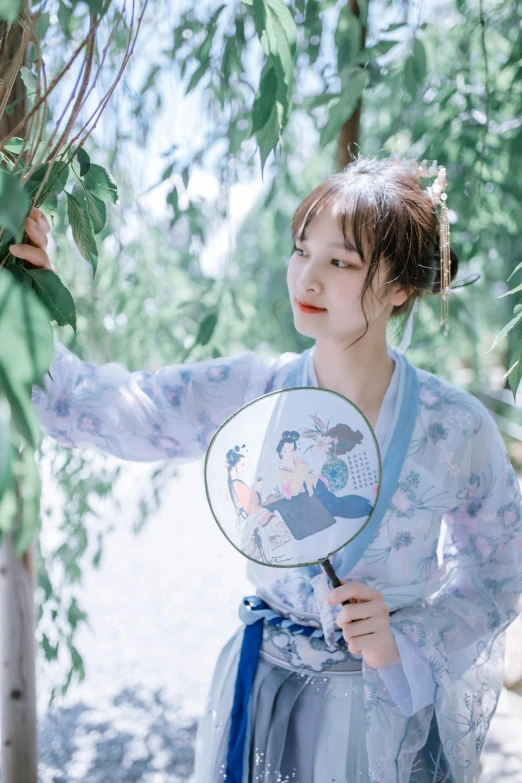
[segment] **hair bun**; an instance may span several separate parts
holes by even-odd
[[[435,244],[434,252],[433,256],[435,273],[431,289],[431,293],[436,294],[440,294],[441,276],[441,257],[439,240]],[[450,246],[450,262],[451,266],[450,275],[450,281],[453,281],[457,275],[459,262],[458,257],[453,248]]]

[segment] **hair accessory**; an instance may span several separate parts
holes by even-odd
[[[430,196],[435,207],[439,206],[440,244],[440,290],[441,302],[440,323],[444,328],[444,334],[447,335],[449,331],[449,298],[451,290],[451,272],[450,239],[446,188],[447,182],[445,166],[437,166],[436,160],[430,162],[425,160],[418,164],[417,174],[421,177],[430,177],[436,175],[436,179],[431,186],[424,191]]]

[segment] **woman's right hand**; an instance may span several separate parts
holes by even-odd
[[[46,251],[48,243],[48,239],[47,235],[50,231],[50,226],[46,217],[42,211],[35,207],[33,207],[24,222],[24,229],[31,244],[28,242],[21,244],[13,244],[9,246],[9,252],[14,256],[26,261],[32,266],[50,270],[55,272],[55,269]]]

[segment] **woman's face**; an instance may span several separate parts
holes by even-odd
[[[287,283],[297,331],[311,338],[349,339],[351,343],[365,332],[366,324],[361,303],[362,291],[368,268],[356,251],[352,232],[347,231],[352,247],[347,248],[339,225],[335,206],[328,206],[311,220],[306,229],[304,239],[297,239],[287,270]],[[386,272],[382,264],[376,274],[370,290],[366,293],[364,305],[371,329],[385,329],[387,321],[395,305],[402,304],[407,298],[406,292],[397,286],[385,285]],[[322,309],[312,312],[306,312],[299,307],[299,301]]]
[[[294,452],[295,448],[293,443],[284,443],[282,448],[281,451],[281,455],[284,460],[285,456],[287,458]]]
[[[237,463],[236,466],[236,470],[238,475],[243,475],[246,465],[246,461],[245,457],[241,457]]]

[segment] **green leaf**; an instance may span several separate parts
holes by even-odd
[[[52,646],[49,639],[45,633],[42,636],[41,644],[44,651],[45,657],[47,661],[56,660],[58,656],[59,642],[57,642],[55,646]]]
[[[260,87],[259,91],[255,98],[252,109],[252,124],[251,135],[253,135],[268,122],[271,113],[276,99],[277,83],[277,78],[274,69],[267,63],[262,73]]]
[[[267,122],[256,134],[256,139],[259,145],[261,160],[261,172],[263,175],[264,166],[269,155],[276,147],[280,139],[280,135],[281,121],[283,113],[283,108],[277,100],[273,105],[271,113]]]
[[[499,343],[503,339],[513,331],[522,320],[522,312],[519,312],[496,336],[493,343],[491,347],[487,352],[488,353],[494,349]]]
[[[92,225],[93,231],[95,235],[101,232],[105,226],[107,218],[106,204],[93,193],[85,188],[82,183],[77,182],[73,187],[72,194],[82,205],[89,215]]]
[[[218,314],[215,312],[211,312],[206,317],[200,326],[196,339],[196,343],[203,346],[207,345],[212,337],[218,321]]]
[[[22,138],[18,137],[13,137],[5,146],[5,150],[15,154],[19,154],[25,146],[29,147],[29,142],[28,142]]]
[[[405,86],[412,98],[415,98],[417,91],[418,87],[415,72],[415,60],[412,54],[406,59],[404,69],[404,76]]]
[[[0,168],[0,228],[4,228],[15,237],[16,242],[21,242],[23,235],[23,225],[31,206],[30,200],[24,188],[20,183],[18,177]]]
[[[508,372],[509,382],[515,401],[516,399],[517,392],[522,376],[522,348],[516,348],[511,357],[511,361],[515,360]]]
[[[104,6],[103,0],[86,0],[86,3],[90,11],[95,14],[101,14],[103,10]]]
[[[174,187],[172,191],[168,195],[166,199],[166,203],[172,206],[174,211],[174,214],[170,224],[172,226],[178,219],[180,215],[179,204],[179,198],[178,194],[177,187]]]
[[[507,279],[507,283],[515,274],[515,273],[522,269],[522,262],[520,262],[511,273]]]
[[[11,473],[10,454],[11,450],[10,443],[10,422],[11,418],[10,409],[7,399],[4,395],[0,394],[0,501],[4,493],[11,484]]]
[[[350,10],[350,5],[344,4],[339,14],[335,36],[335,41],[337,49],[338,72],[347,67],[353,65],[355,59],[361,48],[362,38],[361,22]]]
[[[28,95],[32,95],[36,92],[37,84],[37,76],[25,66],[20,67],[20,75],[25,86]]]
[[[155,82],[157,74],[161,71],[161,66],[155,65],[150,71],[144,85],[140,91],[140,95],[142,95],[148,90],[152,87]]]
[[[35,206],[39,206],[50,197],[58,196],[62,192],[66,185],[69,173],[69,166],[61,162],[55,161],[52,166],[49,176]],[[36,168],[31,174],[28,180],[23,184],[32,201],[45,176],[49,167],[49,163],[43,163]]]
[[[105,202],[114,204],[118,203],[118,196],[116,183],[110,174],[101,166],[91,163],[89,171],[84,178],[85,187],[100,199]]]
[[[197,85],[200,81],[202,77],[206,74],[209,68],[209,61],[207,60],[200,64],[194,73],[193,73],[185,91],[186,94],[190,93]]]
[[[22,451],[20,457],[22,468],[22,476],[18,478],[19,491],[23,500],[20,511],[20,525],[15,536],[15,554],[19,558],[24,554],[28,547],[40,530],[40,478],[38,468],[33,450],[25,446]]]
[[[50,16],[49,12],[40,12],[38,15],[36,25],[38,37],[39,41],[42,42],[46,34],[50,24]]]
[[[413,45],[413,69],[416,81],[418,85],[422,85],[426,77],[427,69],[427,60],[425,48],[423,42],[419,39],[415,37]]]
[[[65,36],[69,37],[71,33],[71,20],[73,12],[73,8],[69,8],[63,1],[64,0],[59,0],[58,14],[57,14],[60,27]]]
[[[22,6],[22,0],[0,0],[0,18],[9,23],[13,23],[16,22]]]
[[[265,31],[266,25],[266,6],[264,0],[253,0],[253,2],[248,4],[252,7],[250,12],[252,15],[256,32],[261,41]]]
[[[81,610],[77,603],[76,598],[73,597],[67,613],[68,621],[73,631],[77,626],[81,622],[87,622],[89,616],[82,610]]]
[[[76,312],[74,300],[70,292],[65,286],[57,274],[50,270],[44,269],[26,269],[25,272],[31,277],[33,288],[38,297],[46,307],[51,318],[60,326],[70,325],[75,332],[77,327],[76,316]]]
[[[53,333],[47,310],[38,299],[32,288],[27,288],[20,284],[10,272],[0,268],[0,333],[3,337],[0,341],[0,362],[16,380],[25,386],[41,382],[51,363],[54,354]]]
[[[294,61],[296,50],[296,28],[294,20],[288,8],[282,0],[265,0],[266,18],[266,36],[268,44],[269,53],[279,60],[282,68],[284,80],[288,89],[293,85],[294,77]]]
[[[90,161],[90,157],[83,147],[78,146],[75,152],[75,156],[80,166],[80,177],[84,177],[88,172],[91,165]]]
[[[8,400],[11,410],[12,419],[18,431],[29,444],[34,448],[38,448],[41,441],[41,433],[38,421],[31,403],[31,394],[29,389],[14,378],[9,371],[4,365],[0,364],[0,389]]]
[[[71,657],[73,668],[78,674],[79,681],[82,681],[85,677],[85,673],[83,661],[82,657],[72,642],[68,641],[68,645]]]
[[[522,284],[518,285],[518,286],[499,296],[496,298],[502,298],[506,296],[511,295],[518,292],[522,290]]]
[[[96,272],[98,259],[98,252],[91,222],[88,214],[76,197],[66,191],[68,216],[72,231],[73,236],[75,243],[83,257],[90,262],[93,268],[93,274]]]

